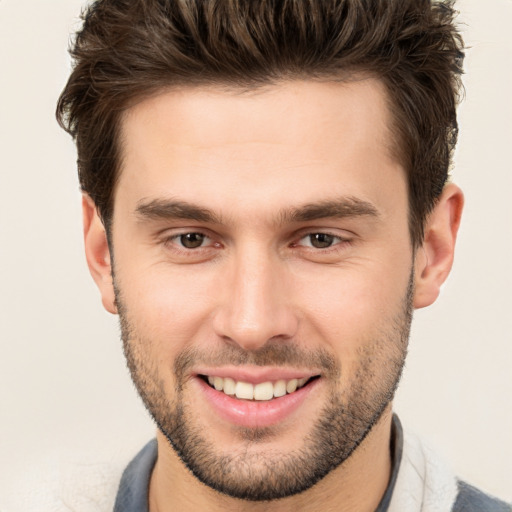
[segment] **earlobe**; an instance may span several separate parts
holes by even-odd
[[[421,308],[431,305],[437,298],[440,292],[441,286],[445,281],[452,267],[457,234],[460,223],[464,200],[462,191],[455,184],[447,184],[438,202],[428,218],[425,227],[423,245],[416,251],[415,264],[415,281],[414,308]]]
[[[90,273],[94,280],[100,291],[104,308],[109,312],[113,314],[117,313],[112,275],[111,260],[106,231],[102,221],[98,214],[96,206],[92,200],[87,194],[83,194],[82,204],[84,240],[86,258]]]

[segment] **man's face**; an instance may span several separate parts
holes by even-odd
[[[389,117],[382,85],[372,79],[348,83],[287,82],[252,92],[192,88],[168,92],[145,100],[128,110],[122,124],[122,170],[116,190],[112,234],[116,294],[128,363],[137,388],[158,425],[187,466],[206,484],[230,495],[253,500],[278,498],[305,490],[345,460],[361,442],[389,404],[398,381],[405,356],[410,323],[413,255],[408,230],[407,186],[404,171],[391,156]]]

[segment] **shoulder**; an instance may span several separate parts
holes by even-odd
[[[388,512],[402,512],[406,510],[410,512],[512,512],[512,506],[479,490],[456,477],[447,464],[429,447],[409,431],[401,431],[402,450],[400,464],[394,491]]]
[[[0,497],[0,512],[24,512],[34,510],[42,512],[68,512],[73,509],[82,512],[108,512],[112,511],[123,472],[130,461],[140,448],[129,445],[123,448],[103,447],[98,450],[77,450],[72,453],[61,453],[36,461],[31,461],[24,470],[22,474],[16,473],[7,489],[3,490]]]
[[[453,512],[512,512],[512,505],[506,503],[481,491],[465,482],[459,480],[458,485],[458,494],[453,508]]]

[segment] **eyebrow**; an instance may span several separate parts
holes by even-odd
[[[210,210],[193,204],[188,202],[182,201],[162,199],[156,199],[149,201],[140,201],[136,208],[136,213],[140,220],[190,220],[205,223],[222,224],[222,219]]]
[[[281,210],[278,215],[278,224],[308,222],[316,220],[331,218],[346,218],[367,216],[377,218],[381,215],[373,204],[355,197],[350,196],[337,199],[316,202]],[[140,220],[189,220],[203,223],[218,224],[224,224],[222,217],[209,209],[184,201],[169,199],[154,199],[152,200],[141,200],[136,207],[136,213]]]
[[[281,222],[305,222],[322,219],[331,218],[343,218],[367,216],[378,218],[380,216],[376,207],[371,203],[352,196],[331,200],[322,201],[315,203],[310,203],[283,211],[281,215]]]

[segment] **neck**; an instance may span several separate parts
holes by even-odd
[[[196,479],[180,460],[164,436],[158,431],[158,459],[151,478],[149,497],[151,512],[185,511],[190,512],[261,512],[304,512],[320,510],[324,512],[371,512],[375,511],[387,487],[391,472],[391,461],[390,444],[392,415],[390,405],[364,440],[347,460],[310,489],[300,494],[286,498],[269,502],[252,502],[232,498],[214,491]]]

